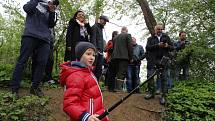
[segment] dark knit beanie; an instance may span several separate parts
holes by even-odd
[[[92,43],[88,42],[80,42],[76,45],[75,49],[75,53],[77,60],[80,60],[82,55],[84,54],[86,50],[90,48],[94,49],[95,53],[96,52],[96,48],[95,47]]]

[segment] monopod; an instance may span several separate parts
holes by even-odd
[[[148,80],[146,80],[141,84],[140,84],[131,91],[127,96],[123,97],[109,108],[105,110],[105,112],[98,116],[98,120],[99,118],[100,120],[107,116],[108,114],[109,116],[109,113],[122,103],[135,92],[136,92],[136,90],[143,86],[143,85],[153,78],[157,73],[161,73],[164,68],[166,65],[169,59],[168,57],[163,56],[161,60],[159,65],[162,65],[158,67],[160,68],[156,68],[156,69],[151,76],[146,79]]]
[[[100,120],[107,116],[108,114],[109,116],[109,113],[122,103],[135,92],[136,92],[137,88],[138,89],[150,80],[156,75],[158,68],[148,79],[141,84],[136,87],[134,87],[136,88],[132,90],[127,96],[123,97],[109,108],[105,110],[105,112],[98,116],[98,120],[99,118]]]

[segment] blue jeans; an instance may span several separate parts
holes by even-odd
[[[136,88],[140,83],[139,72],[140,74],[140,65],[128,65],[127,76],[127,82],[126,80],[127,90],[128,92],[132,91],[134,88],[135,90],[135,86]],[[136,91],[139,93],[139,90]]]
[[[173,85],[172,71],[169,67],[166,71],[167,87],[169,89],[171,89]],[[158,78],[156,81],[156,90],[161,90],[161,80]]]

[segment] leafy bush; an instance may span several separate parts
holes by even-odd
[[[0,85],[1,87],[9,85],[9,81],[11,77],[12,70],[13,66],[9,64],[2,64],[4,65],[0,65]]]
[[[177,61],[179,61],[183,60],[189,56],[190,56],[190,76],[194,79],[198,79],[214,81],[215,77],[215,50],[211,48],[207,48],[198,46],[193,43],[193,44],[187,47],[177,54]]]
[[[192,81],[180,82],[172,89],[167,97],[167,110],[166,115],[167,120],[174,121],[201,121],[214,121],[215,119],[215,86],[213,82],[207,81],[198,80],[194,80]]]
[[[17,100],[15,98],[11,93],[0,93],[0,120],[3,121],[19,121],[17,120],[26,121],[47,121],[47,119],[49,119],[49,110],[47,107],[49,100],[48,98],[39,98],[35,96],[26,96]]]

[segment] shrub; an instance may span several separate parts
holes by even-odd
[[[3,121],[25,121],[47,121],[48,118],[49,120],[49,110],[47,107],[49,100],[48,98],[39,98],[35,96],[26,96],[21,98],[17,100],[15,98],[11,93],[0,93],[0,120]]]
[[[174,121],[190,121],[188,120],[197,121],[214,121],[215,119],[215,87],[214,83],[210,81],[194,80],[192,81],[180,82],[172,89],[167,97],[167,109],[166,116],[167,120]]]

